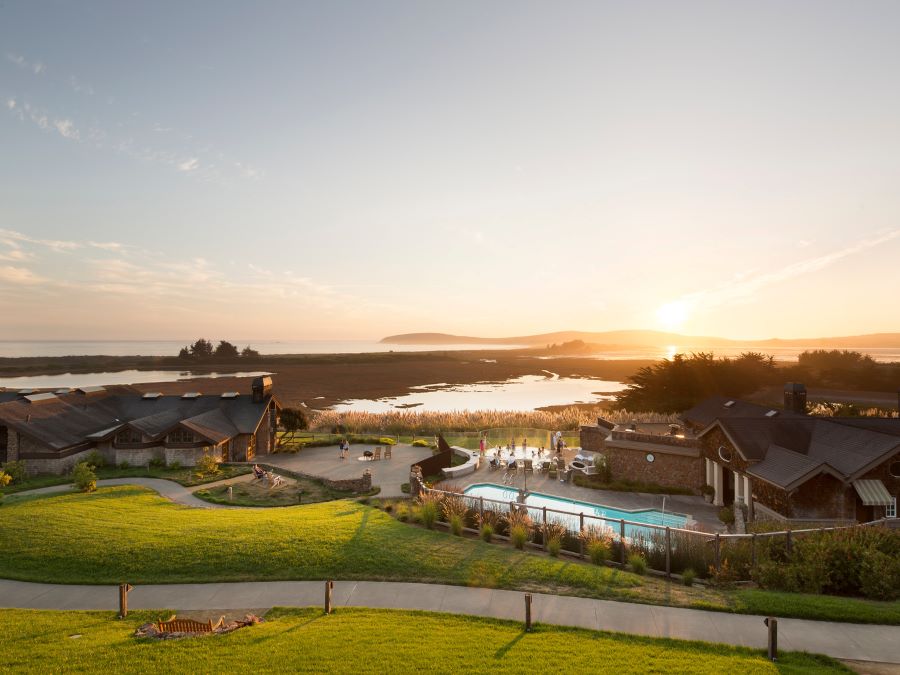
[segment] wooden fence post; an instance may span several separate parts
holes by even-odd
[[[665,566],[666,576],[671,579],[671,531],[669,525],[665,529],[665,543],[666,547]]]
[[[118,618],[123,619],[127,617],[128,612],[127,595],[134,588],[130,584],[124,583],[119,585],[119,613]]]
[[[757,562],[756,541],[757,537],[756,533],[751,533],[751,567],[756,568]]]
[[[625,523],[624,519],[620,519],[620,563],[624,566],[626,557],[625,554]]]
[[[547,508],[545,505],[542,510],[543,516],[542,515],[543,522],[542,543],[542,547],[545,552],[547,549],[547,537],[546,533],[547,517]]]
[[[525,593],[525,631],[531,631],[532,621],[531,611],[532,603],[532,593]]]
[[[786,531],[786,553],[789,558],[792,553],[792,532],[790,529]]]
[[[334,582],[329,580],[325,582],[325,605],[324,609],[326,614],[331,614],[332,610],[332,595],[334,584]]]
[[[715,563],[715,568],[716,572],[720,572],[720,533],[716,532],[715,535],[715,555],[714,559]]]
[[[773,662],[777,660],[777,619],[773,617],[767,617],[764,621],[768,629],[768,658]]]
[[[479,510],[480,520],[483,525],[484,519],[484,497],[482,496],[480,497],[479,498]]]

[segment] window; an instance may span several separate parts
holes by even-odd
[[[896,478],[900,478],[900,461],[893,461],[889,466],[889,472],[892,477]]]
[[[142,437],[141,432],[128,428],[119,431],[115,437],[115,444],[119,445],[138,444],[142,442]]]
[[[723,445],[724,446],[719,446],[718,451],[719,458],[724,462],[728,463],[732,461],[733,455],[731,449]]]
[[[896,518],[897,497],[895,496],[890,499],[892,499],[891,504],[887,505],[885,509],[885,518]]]
[[[168,433],[167,442],[172,443],[191,443],[195,441],[195,437],[191,431],[180,428]]]

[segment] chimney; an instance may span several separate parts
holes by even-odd
[[[800,414],[806,414],[806,407],[807,391],[805,385],[801,383],[788,382],[784,388],[784,407],[785,411]]]
[[[272,384],[272,379],[270,376],[256,377],[252,382],[252,401],[255,403],[263,403],[266,397],[267,397],[271,394]]]

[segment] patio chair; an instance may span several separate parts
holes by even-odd
[[[390,459],[391,459],[392,455],[392,447],[393,446],[389,445],[384,447],[384,453],[383,457],[385,460]]]
[[[374,454],[372,458],[373,461],[377,461],[381,459],[382,448],[381,446],[377,446],[374,451]]]
[[[515,463],[516,469],[516,473],[519,473],[520,471],[524,473],[525,468],[525,464],[523,459],[517,459]]]
[[[523,471],[526,473],[530,472],[534,474],[534,463],[532,459],[524,459],[523,462]]]
[[[549,467],[547,471],[548,477],[552,478],[556,478],[558,474],[557,463],[555,462],[550,462]]]

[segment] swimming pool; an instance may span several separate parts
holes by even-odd
[[[678,528],[685,528],[689,516],[650,509],[631,511],[529,491],[525,503],[531,517],[537,522],[541,522],[543,507],[568,513],[548,513],[548,520],[555,520],[564,524],[570,531],[578,532],[580,528],[580,514],[595,516],[601,520],[587,519],[585,525],[592,524],[610,527],[618,534],[619,528],[619,520]],[[506,503],[517,500],[518,494],[517,488],[485,483],[469,485],[464,491],[464,496],[473,498],[482,497]],[[626,538],[632,538],[636,533],[645,536],[653,532],[655,528],[650,528],[625,524]]]

